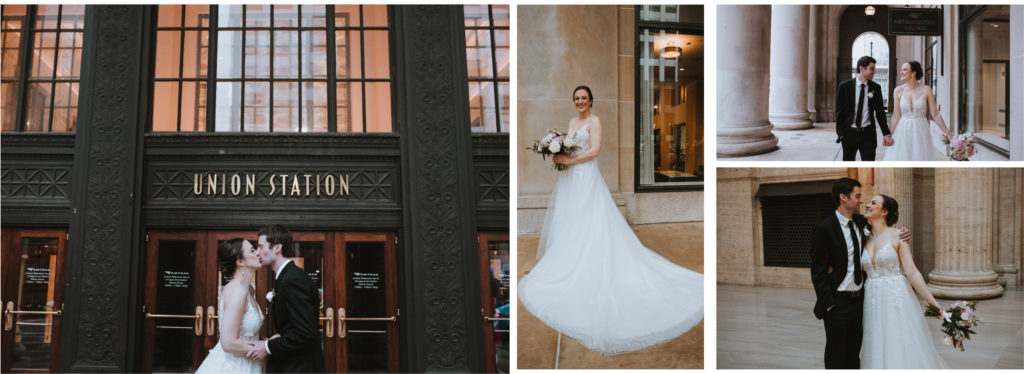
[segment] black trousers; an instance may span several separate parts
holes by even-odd
[[[863,127],[861,132],[854,129],[847,129],[841,142],[843,151],[843,161],[855,161],[857,152],[860,151],[862,161],[874,161],[875,159],[877,142],[875,130],[875,126]]]
[[[860,354],[863,332],[862,318],[863,314],[863,293],[859,296],[838,296],[834,297],[835,306],[825,314],[824,320],[826,335],[826,342],[824,360],[826,369],[860,369]]]

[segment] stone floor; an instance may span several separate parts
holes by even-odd
[[[559,354],[559,369],[623,369],[646,368],[677,369],[703,369],[704,333],[704,323],[702,322],[679,337],[663,344],[638,351],[609,356],[604,356],[590,351],[571,338],[563,335]],[[678,265],[703,273],[704,258],[703,223],[668,223],[633,226],[634,231],[643,244]],[[522,369],[554,369],[558,333],[541,322],[519,304],[517,326],[517,368]],[[518,235],[517,261],[520,278],[536,265],[536,250],[540,235],[532,234]]]
[[[812,310],[815,299],[813,289],[802,289],[717,285],[717,368],[725,369],[811,369],[824,367],[823,356],[825,337],[823,323],[813,317]],[[980,301],[978,310],[984,324],[977,327],[977,334],[967,344],[964,353],[942,343],[943,334],[936,328],[932,330],[933,343],[941,356],[953,369],[1024,369],[1024,289],[1007,290],[1001,298]],[[940,299],[940,304],[947,305],[952,301]]]

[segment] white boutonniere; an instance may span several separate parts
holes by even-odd
[[[871,234],[871,232],[869,228],[865,226],[862,232],[864,237],[869,237]]]
[[[872,91],[869,91],[867,96],[868,96],[869,99],[872,99],[873,98],[875,93],[874,90],[870,90]]]
[[[272,302],[273,299],[275,295],[275,293],[273,289],[266,294],[266,299],[268,303]]]

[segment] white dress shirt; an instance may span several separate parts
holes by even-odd
[[[856,224],[850,219],[841,214],[837,209],[836,215],[842,228],[847,249],[847,269],[845,277],[837,289],[839,291],[856,291],[862,288],[863,282],[859,285],[854,282],[854,275],[855,271],[854,256],[855,255],[852,235],[857,235],[858,243],[863,243],[863,238],[856,228]]]
[[[854,115],[856,116],[856,107],[862,107],[862,115],[860,127],[866,127],[871,125],[870,118],[870,112],[868,103],[870,102],[869,94],[871,93],[870,88],[867,83],[869,81],[861,81],[861,77],[858,75],[856,79],[858,83],[854,86],[855,90],[854,95],[855,103],[858,105],[854,107]],[[856,102],[859,98],[861,86],[864,86],[865,94],[863,102],[856,103]],[[852,123],[850,128],[854,128],[858,127],[856,123]]]

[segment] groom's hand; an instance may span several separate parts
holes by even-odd
[[[909,230],[905,228],[903,228],[899,231],[898,236],[901,241],[903,241],[909,243],[911,242],[911,234]]]
[[[892,146],[894,143],[894,139],[889,135],[885,135],[883,139],[883,145],[886,146]]]
[[[246,358],[253,361],[261,361],[266,358],[267,354],[266,347],[266,340],[261,340],[254,343],[253,347],[246,353]]]

